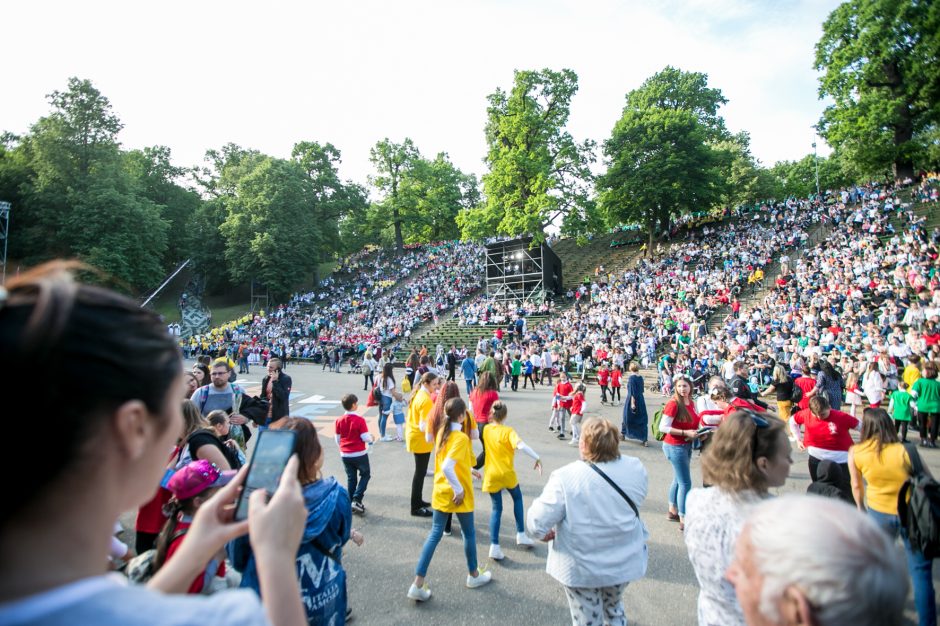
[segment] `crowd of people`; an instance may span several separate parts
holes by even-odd
[[[415,250],[406,263],[409,278],[401,282],[383,267],[357,285],[333,283],[274,310],[218,331],[207,349],[245,347],[184,373],[177,342],[157,317],[109,290],[74,282],[69,264],[56,263],[16,276],[0,290],[0,368],[31,397],[57,434],[43,464],[17,473],[12,455],[4,457],[13,480],[0,525],[0,620],[4,623],[227,623],[231,614],[248,624],[341,623],[349,617],[342,552],[346,542],[364,543],[351,518],[365,513],[371,470],[367,452],[374,441],[355,394],[344,395],[334,438],[348,478],[345,486],[319,472],[326,454],[312,422],[289,416],[292,384],[285,365],[310,343],[361,347],[375,381],[367,400],[380,405],[380,441],[401,441],[414,462],[408,512],[431,523],[405,595],[416,602],[430,601],[429,567],[455,516],[462,531],[469,589],[484,587],[494,578],[476,556],[474,477],[491,497],[489,558],[501,561],[502,491],[511,497],[517,546],[548,542],[547,571],[564,589],[573,624],[626,624],[623,588],[647,573],[649,476],[641,461],[622,452],[621,441],[656,436],[674,473],[665,514],[680,529],[699,587],[699,624],[900,624],[911,582],[920,624],[937,623],[932,571],[937,538],[915,532],[933,481],[901,422],[917,422],[922,449],[935,448],[940,415],[939,233],[929,233],[891,188],[852,189],[825,202],[790,202],[768,207],[761,220],[706,225],[631,271],[601,274],[578,291],[574,307],[541,324],[515,324],[503,337],[482,335],[475,352],[416,353],[400,379],[370,351],[453,306],[479,287],[482,274],[480,247],[452,242]],[[578,459],[552,472],[540,495],[525,509],[515,469],[516,452],[527,455],[541,473],[540,457],[515,430],[506,394],[546,380],[551,388],[551,427],[578,447]],[[292,431],[295,450],[272,497],[255,490],[245,519],[236,519],[232,508],[245,481],[245,441],[271,430]],[[119,586],[103,573],[116,518],[137,507],[135,586]],[[587,415],[586,372],[596,373],[602,403],[613,402],[626,377],[622,427]],[[807,451],[812,495],[770,496],[789,476],[793,446]],[[640,365],[658,365],[669,400],[648,425]],[[250,398],[231,379],[235,365],[250,365],[256,349],[269,349],[259,396]],[[767,296],[748,307],[734,297],[776,259],[781,270]],[[700,448],[704,486],[693,487],[689,468],[693,449]],[[732,312],[713,334],[702,321],[725,304]],[[822,221],[831,232],[818,246],[807,246],[808,230]],[[25,441],[31,426],[12,420],[13,437]],[[400,428],[396,438],[385,432],[389,414]],[[364,256],[352,263],[374,270]],[[776,408],[760,398],[774,393]],[[47,377],[23,376],[39,368]]]
[[[239,352],[244,353],[246,365],[265,364],[268,358],[276,357],[286,362],[293,360],[329,361],[332,357],[336,368],[343,357],[360,359],[368,349],[387,345],[392,347],[407,339],[418,324],[435,320],[481,287],[483,272],[483,251],[478,244],[453,241],[410,247],[402,255],[385,250],[360,253],[342,263],[341,269],[323,280],[316,290],[293,296],[289,302],[276,306],[273,311],[250,314],[212,329],[208,333],[181,340],[181,346],[187,356],[225,352],[234,360],[240,360]]]

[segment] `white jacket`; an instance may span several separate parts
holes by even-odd
[[[533,538],[541,539],[554,527],[557,537],[550,543],[546,569],[547,573],[564,585],[571,587],[596,588],[617,585],[641,578],[646,574],[648,555],[646,542],[650,533],[621,495],[584,461],[577,461],[552,472],[542,494],[529,506],[526,528]],[[618,460],[596,464],[641,508],[648,491],[648,474],[641,462],[633,457],[623,456]]]

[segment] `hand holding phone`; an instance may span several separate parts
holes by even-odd
[[[264,430],[260,434],[250,461],[244,488],[239,496],[235,511],[235,520],[241,521],[248,518],[248,505],[252,492],[261,489],[265,490],[270,498],[275,493],[280,478],[294,450],[296,435],[292,430]]]

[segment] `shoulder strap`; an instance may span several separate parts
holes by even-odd
[[[620,494],[628,504],[634,512],[638,519],[640,517],[638,508],[629,496],[593,462],[588,462],[589,466],[596,472]]]
[[[200,413],[204,413],[205,405],[206,405],[209,393],[209,386],[202,386],[199,391],[199,405]]]
[[[909,442],[903,444],[906,451],[907,451],[911,464],[911,474],[916,476],[923,473],[923,463],[915,444]]]

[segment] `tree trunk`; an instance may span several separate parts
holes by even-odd
[[[393,220],[395,232],[395,237],[396,247],[399,252],[403,251],[403,246],[402,223],[400,212],[396,206],[393,210]]]
[[[895,180],[902,180],[907,177],[914,178],[914,172],[913,161],[910,155],[910,143],[913,139],[914,128],[910,103],[900,103],[897,112],[898,116],[897,121],[894,125],[894,137],[895,157],[893,165],[893,173]],[[897,81],[898,86],[895,90],[899,89],[901,84],[900,74],[896,67],[892,67],[892,73],[888,73]]]
[[[647,247],[646,254],[651,260],[653,257],[653,249],[655,238],[655,218],[650,218],[647,222],[648,238],[648,242]]]

